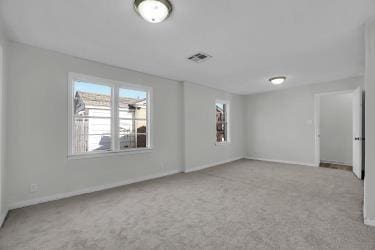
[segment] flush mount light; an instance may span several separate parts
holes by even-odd
[[[167,18],[170,14],[172,10],[172,4],[167,0],[135,0],[134,5],[134,7],[137,13],[143,18],[147,21],[153,23],[157,23],[161,22]]]
[[[280,76],[276,77],[273,77],[268,80],[274,85],[279,85],[283,83],[285,83],[283,82],[287,79],[286,78],[285,76]]]

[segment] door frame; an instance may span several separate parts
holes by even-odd
[[[352,101],[354,101],[354,93],[355,89],[349,89],[347,90],[338,91],[326,92],[318,93],[314,95],[314,134],[315,152],[314,166],[319,167],[320,165],[320,98],[323,96],[331,95],[344,94],[352,94]],[[354,110],[352,110],[352,123],[353,121],[353,116]]]

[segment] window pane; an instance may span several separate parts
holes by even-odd
[[[228,132],[227,129],[227,108],[228,108],[227,104],[220,103],[216,103],[216,141],[219,142],[223,142],[227,141]]]
[[[147,133],[147,121],[145,120],[136,120],[136,129],[137,133]]]
[[[134,133],[132,134],[139,133],[146,133],[147,129],[147,121],[145,120],[130,120],[120,119],[120,123],[119,130],[121,134],[128,133]]]
[[[217,142],[224,142],[228,139],[226,138],[227,132],[227,124],[225,123],[217,123],[216,129],[217,133],[216,138],[217,136]]]
[[[216,107],[222,110],[223,110],[224,104],[222,103],[216,103]]]
[[[119,89],[119,116],[120,118],[137,119],[146,119],[147,117],[147,92],[128,89]]]
[[[217,103],[216,106],[216,115],[217,121],[223,122],[226,121],[226,106],[225,104]]]
[[[133,134],[136,132],[134,131],[135,125],[135,121],[133,120],[120,120],[119,129],[120,134],[127,134],[131,133]]]
[[[79,118],[74,118],[74,131],[77,136],[81,134],[94,134],[98,135],[103,134],[111,134],[111,118],[83,118],[77,117]]]
[[[147,92],[143,91],[134,90],[128,89],[119,89],[119,123],[120,139],[119,137],[120,145],[120,150],[124,150],[132,148],[143,148],[147,147]]]
[[[147,109],[145,101],[144,103],[140,104],[135,108],[132,108],[135,106],[130,105],[129,108],[120,107],[119,110],[119,116],[120,118],[135,119],[146,119],[147,117]]]
[[[147,146],[147,135],[145,134],[137,134],[137,148],[146,148]]]
[[[127,134],[120,134],[120,150],[124,150],[134,148],[143,148],[147,147],[147,135],[145,134],[134,134],[131,133]]]
[[[112,90],[110,87],[103,85],[80,81],[74,81],[74,106],[73,129],[73,153],[81,153],[97,151],[111,151],[112,147],[111,132],[111,108],[112,98],[111,94]]]
[[[111,135],[107,134],[97,135],[84,134],[80,134],[80,135],[75,137],[74,146],[73,144],[73,149],[75,153],[79,153],[107,151],[111,151],[111,143],[112,145]]]
[[[227,124],[225,123],[220,123],[222,124],[217,124],[216,127],[216,141],[219,142],[223,142],[227,141]]]
[[[112,100],[111,95],[111,87],[95,84],[78,81],[74,81],[74,115],[79,116],[94,116],[111,117],[111,104]]]
[[[73,153],[81,153],[95,151],[106,151],[111,150],[111,118],[74,118],[73,141]]]
[[[127,133],[129,134],[120,134],[120,150],[122,150],[132,148],[136,148],[136,143],[135,134]]]

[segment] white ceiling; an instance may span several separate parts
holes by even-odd
[[[362,74],[364,70],[364,24],[375,12],[375,0],[369,0],[190,0],[172,0],[174,10],[170,18],[159,24],[147,23],[134,12],[131,0],[2,0],[0,7],[2,17],[10,39],[16,41],[81,57],[109,64],[182,81],[189,81],[241,94],[266,91],[281,88],[272,86],[266,81],[270,76],[285,75],[289,78],[283,87],[334,80]],[[196,52],[206,52],[214,58],[199,64],[187,61],[186,58]]]

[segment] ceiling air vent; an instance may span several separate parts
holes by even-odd
[[[201,52],[198,53],[193,55],[187,58],[188,60],[198,63],[203,62],[211,58],[212,56],[209,55]]]

